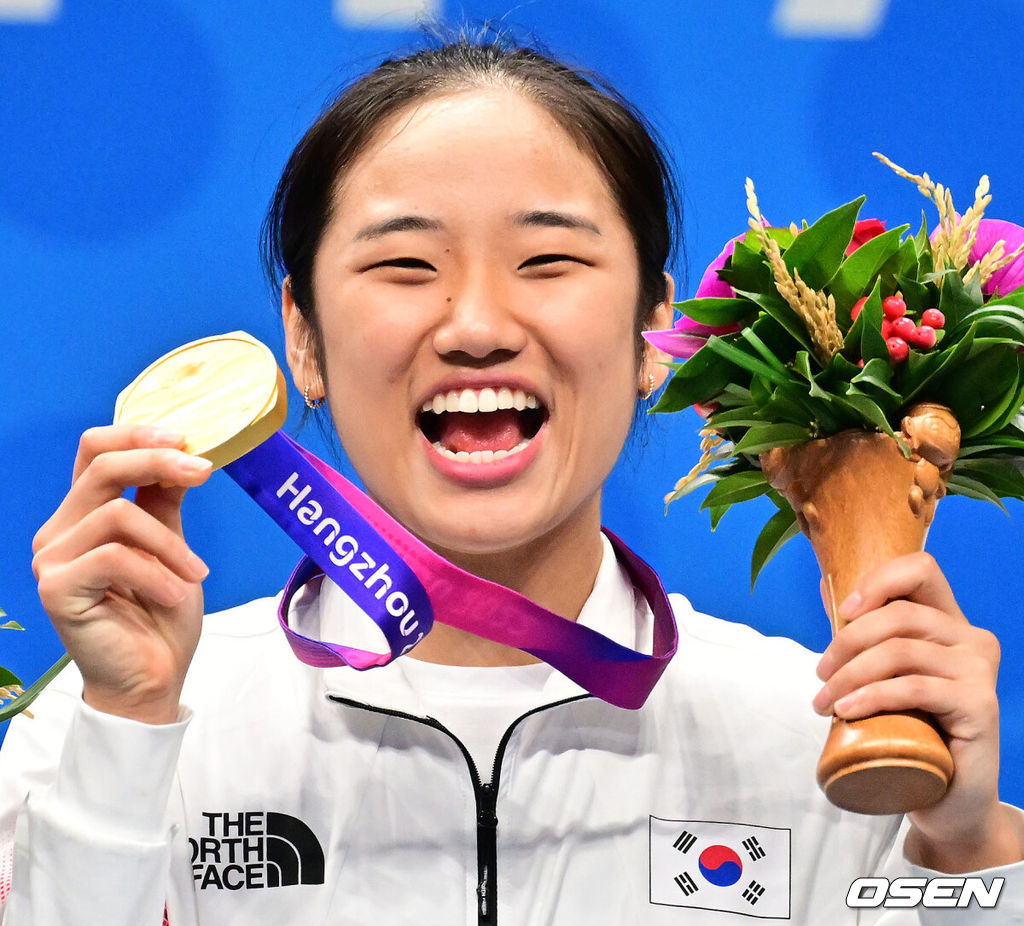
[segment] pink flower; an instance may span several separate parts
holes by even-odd
[[[870,240],[884,233],[885,229],[884,221],[876,219],[865,219],[856,222],[851,242],[845,253],[847,257]]]
[[[678,359],[686,360],[693,356],[705,343],[709,336],[731,333],[740,330],[740,325],[733,323],[720,326],[705,325],[684,316],[677,320],[672,329],[642,332],[643,337],[652,345]],[[730,240],[720,253],[704,272],[694,298],[736,298],[735,290],[727,283],[719,279],[718,271],[723,268],[733,253],[737,242],[743,240],[744,234]]]
[[[982,219],[979,223],[974,244],[969,259],[972,264],[979,261],[1000,241],[1004,241],[1004,254],[1010,254],[1024,243],[1024,227],[1007,221],[990,219]],[[986,297],[997,295],[1004,295],[1024,285],[1024,253],[1007,265],[994,273],[990,279],[981,287]]]
[[[744,234],[729,240],[721,252],[706,269],[695,294],[694,298],[734,298],[736,294],[733,288],[727,283],[719,279],[718,273],[725,265],[733,253],[737,242],[743,240]]]
[[[731,333],[740,330],[740,325],[735,323],[719,326],[706,325],[683,316],[678,319],[672,329],[642,332],[642,336],[652,345],[678,359],[686,360],[693,356],[706,342],[709,336]]]

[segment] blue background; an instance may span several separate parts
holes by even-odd
[[[266,204],[290,149],[336,86],[417,40],[415,26],[345,12],[343,0],[162,1],[158,4],[50,0],[50,13],[31,23],[12,0],[0,0],[0,278],[3,282],[0,386],[0,605],[28,631],[0,633],[0,663],[32,680],[61,652],[36,597],[30,567],[31,536],[64,497],[79,432],[110,419],[115,396],[147,363],[172,347],[198,337],[243,327],[282,354],[277,308],[260,275],[255,239]],[[685,246],[693,284],[727,239],[745,227],[744,177],[754,176],[764,214],[779,224],[816,216],[866,191],[866,215],[915,224],[926,204],[916,191],[869,157],[872,149],[949,184],[961,205],[970,202],[979,175],[989,173],[995,197],[989,215],[1024,222],[1019,108],[1024,89],[1018,49],[1024,18],[1019,2],[992,0],[864,0],[664,2],[660,0],[438,2],[432,10],[451,23],[491,17],[538,36],[555,53],[604,74],[651,117],[669,143],[685,188]],[[692,496],[663,511],[661,497],[697,458],[696,418],[689,414],[650,420],[644,440],[633,440],[608,485],[606,522],[658,568],[668,588],[686,593],[698,608],[823,648],[829,635],[818,597],[816,564],[804,538],[797,538],[769,566],[750,595],[749,551],[771,508],[749,503],[731,510],[714,535]],[[1010,517],[979,501],[944,500],[928,541],[972,620],[997,632],[1002,640],[1003,796],[1024,803],[1024,635],[1018,618],[1024,594],[1019,503],[1008,503]],[[186,525],[194,548],[213,567],[206,591],[212,610],[278,589],[298,554],[288,539],[221,473],[187,500]],[[301,437],[313,450],[329,454],[311,427]],[[819,11],[816,27],[798,14],[810,5]]]

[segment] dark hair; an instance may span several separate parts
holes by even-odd
[[[284,273],[289,276],[292,296],[311,328],[318,365],[326,372],[312,286],[313,264],[324,231],[330,220],[339,179],[369,143],[384,120],[417,100],[473,86],[501,85],[520,92],[541,105],[599,164],[632,234],[639,260],[640,289],[635,328],[638,356],[642,358],[643,342],[638,333],[655,305],[666,298],[666,285],[663,274],[673,251],[674,227],[680,227],[680,209],[671,170],[645,119],[620,94],[599,78],[573,69],[533,49],[516,45],[500,36],[484,41],[462,35],[456,40],[403,57],[389,59],[342,91],[309,129],[288,160],[262,227],[261,241],[265,271],[271,284],[279,288]]]

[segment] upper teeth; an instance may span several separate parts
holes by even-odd
[[[501,387],[497,390],[488,387],[478,390],[467,389],[445,393],[439,393],[423,403],[420,411],[438,414],[446,412],[461,412],[465,413],[490,412],[502,409],[512,409],[521,410],[538,408],[540,404],[536,397],[520,389]]]

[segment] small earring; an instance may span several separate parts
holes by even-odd
[[[647,381],[648,385],[645,392],[641,393],[641,399],[646,400],[651,397],[655,390],[655,377],[653,373],[647,373]]]
[[[316,410],[324,404],[325,399],[322,395],[319,398],[311,399],[310,394],[310,386],[307,384],[304,389],[303,394],[305,404],[309,409]]]

